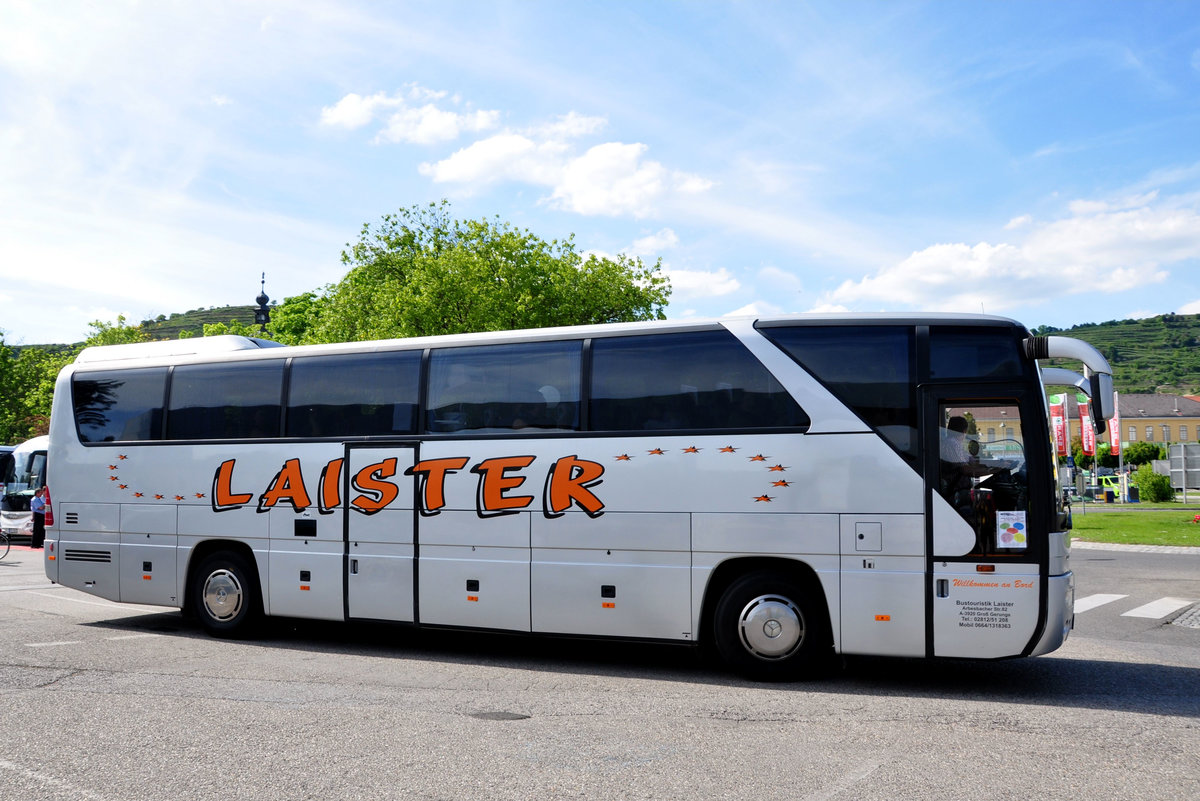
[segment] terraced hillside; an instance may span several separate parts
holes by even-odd
[[[1095,346],[1108,358],[1114,369],[1114,382],[1118,391],[1134,393],[1200,394],[1200,315],[1178,315],[1170,314],[1151,318],[1122,320],[1083,325],[1064,330],[1041,326],[1034,332],[1040,334],[1059,334],[1079,338]]]
[[[225,307],[193,310],[182,313],[173,313],[169,316],[161,315],[156,319],[141,321],[141,327],[155,339],[177,339],[181,331],[186,331],[195,336],[202,336],[204,324],[227,323],[234,320],[247,324],[253,324],[255,306],[231,306]]]

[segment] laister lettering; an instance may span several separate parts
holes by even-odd
[[[236,461],[231,459],[221,463],[215,472],[212,491],[210,496],[213,511],[218,512],[234,509],[249,503],[253,498],[253,493],[234,493],[231,488],[233,471]]]
[[[437,514],[446,504],[444,489],[446,475],[462,470],[469,461],[468,457],[450,457],[437,459],[422,460],[406,470],[404,474],[417,476],[421,486],[421,513],[427,515]]]
[[[471,472],[480,475],[477,492],[477,512],[482,516],[513,513],[530,505],[534,496],[522,495],[506,495],[506,492],[517,488],[525,482],[525,476],[506,474],[510,471],[523,469],[534,462],[535,456],[515,456],[486,459],[471,468]]]
[[[362,493],[350,501],[351,505],[367,514],[374,514],[391,504],[398,497],[399,489],[395,483],[386,480],[396,474],[398,460],[393,457],[365,467],[358,471],[353,480],[354,487]]]
[[[604,504],[590,489],[601,483],[605,468],[599,463],[580,459],[575,454],[557,459],[548,472],[543,501],[544,513],[547,518],[560,517],[574,503],[591,517],[597,517],[603,513]]]
[[[297,512],[307,509],[311,504],[303,479],[300,459],[289,459],[283,465],[259,500],[258,511],[262,512],[274,507],[281,501],[288,501]]]

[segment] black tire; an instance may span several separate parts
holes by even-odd
[[[750,679],[760,681],[787,681],[811,676],[828,661],[831,652],[828,620],[824,605],[814,595],[814,591],[797,579],[781,571],[763,570],[747,574],[737,579],[722,593],[713,617],[713,641],[722,660],[730,669]]]
[[[246,637],[253,633],[262,615],[261,595],[256,571],[252,563],[243,556],[234,552],[222,551],[206,556],[193,571],[189,583],[190,609],[202,626],[210,635],[225,638]]]

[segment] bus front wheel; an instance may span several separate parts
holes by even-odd
[[[761,681],[777,681],[797,679],[812,673],[828,653],[829,643],[821,611],[822,607],[802,583],[784,573],[776,571],[756,571],[735,580],[722,594],[715,610],[713,637],[718,652],[727,666],[746,677]]]
[[[259,617],[261,608],[256,575],[251,564],[241,555],[231,552],[218,552],[205,557],[194,572],[189,586],[192,594],[191,608],[208,634],[219,637],[236,637],[250,634]]]

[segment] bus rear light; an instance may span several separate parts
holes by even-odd
[[[46,486],[44,500],[45,500],[44,519],[44,525],[48,527],[54,525],[54,519],[49,488],[50,487]]]
[[[976,565],[977,572],[986,573],[995,573],[995,565],[985,564]]]

